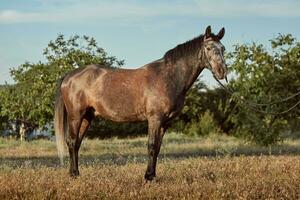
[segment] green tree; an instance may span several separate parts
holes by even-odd
[[[229,101],[230,102],[238,105],[231,116],[231,121],[235,126],[236,135],[242,135],[251,140],[264,145],[268,145],[276,142],[281,139],[280,136],[284,129],[288,128],[289,123],[292,119],[299,122],[300,106],[287,113],[281,115],[263,114],[250,109],[252,106],[244,100],[252,102],[261,103],[276,101],[287,97],[299,91],[300,87],[300,43],[289,34],[287,35],[280,35],[273,40],[270,40],[271,46],[269,50],[261,44],[254,43],[250,44],[236,45],[233,52],[229,53],[228,57],[230,61],[231,71],[236,75],[229,85],[235,92]],[[273,104],[262,106],[258,108],[267,112],[281,112],[296,104],[300,100],[299,96],[283,103]]]
[[[0,115],[14,121],[18,121],[26,126],[26,129],[32,128],[43,127],[47,124],[52,123],[53,117],[53,109],[57,80],[69,71],[79,67],[83,67],[90,64],[96,64],[117,67],[123,65],[123,61],[118,60],[114,57],[110,56],[101,48],[97,44],[94,38],[86,36],[81,37],[77,35],[73,36],[66,40],[63,35],[59,35],[56,40],[50,42],[44,52],[46,58],[46,62],[31,63],[27,62],[17,67],[10,70],[12,77],[16,84],[12,85],[6,85],[5,89],[1,90],[0,98],[2,103]]]

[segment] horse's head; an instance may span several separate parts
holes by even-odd
[[[227,80],[226,76],[227,72],[227,67],[224,58],[224,54],[225,48],[220,41],[223,37],[225,33],[225,29],[223,28],[221,29],[217,35],[211,33],[211,28],[209,25],[206,29],[204,36],[202,48],[203,53],[205,57],[205,67],[209,69],[213,74],[215,78],[219,79],[223,79],[224,78]]]

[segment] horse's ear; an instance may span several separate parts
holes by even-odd
[[[205,38],[209,38],[211,34],[211,26],[210,25],[208,26],[207,27],[205,31]]]
[[[220,41],[222,39],[225,33],[225,28],[223,27],[219,32],[217,35],[217,36],[219,39]]]

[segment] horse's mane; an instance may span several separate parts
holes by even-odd
[[[202,35],[199,36],[194,38],[194,39],[186,41],[187,42],[178,45],[174,48],[167,51],[164,56],[165,60],[171,61],[172,62],[178,59],[179,58],[190,55],[196,51],[194,50],[200,49],[203,41],[204,36]]]
[[[173,62],[180,58],[194,54],[197,49],[198,51],[201,47],[204,39],[204,35],[202,34],[193,39],[189,40],[184,43],[177,45],[175,48],[171,49],[165,53],[164,57],[166,61],[170,61]],[[216,38],[216,34],[215,36],[212,32],[210,36],[214,41]]]

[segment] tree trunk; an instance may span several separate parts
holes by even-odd
[[[26,127],[24,122],[21,122],[20,128],[19,131],[20,136],[20,140],[23,141],[25,140],[26,132]]]

